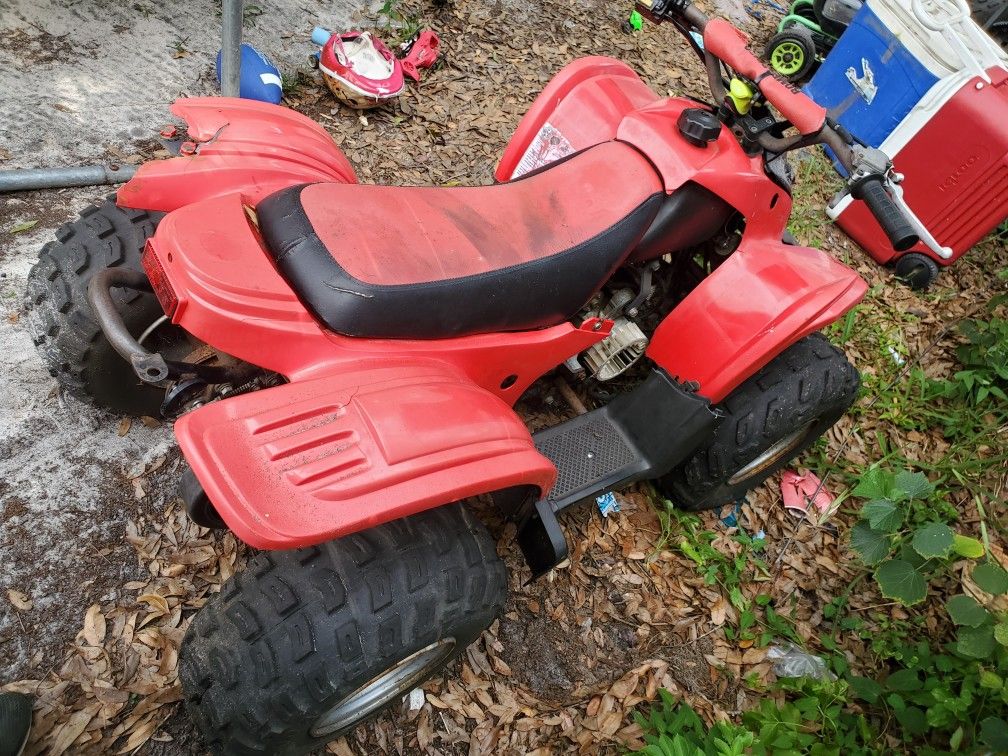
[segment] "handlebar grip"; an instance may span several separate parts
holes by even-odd
[[[905,251],[918,243],[919,237],[901,210],[892,199],[884,187],[879,176],[871,176],[852,187],[851,192],[854,198],[863,200],[889,239],[895,251]]]
[[[815,134],[822,128],[826,119],[827,111],[806,95],[772,76],[760,60],[750,52],[747,46],[748,39],[745,34],[724,19],[712,18],[706,24],[703,32],[705,48],[737,72],[758,83],[760,90],[771,104],[803,134]]]

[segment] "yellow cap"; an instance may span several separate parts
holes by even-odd
[[[750,109],[754,91],[751,85],[741,79],[733,77],[730,83],[728,95],[732,101],[736,110],[740,115],[744,115],[748,113]]]

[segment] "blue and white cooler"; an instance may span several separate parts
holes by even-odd
[[[892,157],[896,171],[904,175],[902,197],[916,218],[922,243],[911,251],[923,253],[945,266],[968,249],[1008,215],[1008,55],[976,25],[964,0],[867,0],[806,88],[808,93],[855,136]],[[829,209],[828,214],[880,262],[893,262],[897,254],[873,219],[848,197]]]

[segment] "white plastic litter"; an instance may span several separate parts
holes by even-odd
[[[822,679],[835,680],[837,676],[827,669],[825,662],[822,658],[805,652],[790,642],[772,646],[768,650],[766,658],[774,662],[773,671],[780,678],[795,678],[806,677],[816,679]]]

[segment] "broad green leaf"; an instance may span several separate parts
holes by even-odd
[[[864,563],[868,565],[875,565],[889,554],[891,547],[891,537],[887,534],[875,532],[866,522],[859,522],[852,527],[850,539],[851,548],[855,551]]]
[[[922,735],[927,729],[926,717],[923,710],[915,706],[907,706],[905,709],[895,712],[895,717],[905,729],[914,735]]]
[[[913,547],[923,558],[944,558],[951,552],[954,541],[953,531],[945,523],[931,522],[916,530],[912,540]]]
[[[926,583],[922,575],[907,561],[900,559],[888,559],[880,564],[874,575],[884,598],[894,599],[907,606],[922,602],[926,596],[927,590]]]
[[[988,670],[984,670],[980,673],[979,682],[980,686],[986,689],[993,690],[1000,690],[1003,686],[1003,681],[1001,677],[995,673]]]
[[[882,686],[874,680],[866,677],[853,676],[849,678],[849,682],[854,692],[858,697],[871,704],[875,704],[878,700],[883,690]]]
[[[957,554],[964,557],[975,559],[984,556],[985,550],[982,542],[974,538],[958,534],[954,534],[953,539],[953,551]]]
[[[1008,647],[1008,620],[1003,620],[997,624],[994,629],[994,636],[998,643],[999,643],[1003,646]]]
[[[959,628],[956,650],[962,655],[977,659],[988,659],[995,648],[993,628],[989,623],[976,628],[964,627]]]
[[[15,225],[10,228],[8,232],[12,235],[28,231],[38,224],[38,220],[30,220]]]
[[[988,611],[973,598],[964,594],[951,597],[946,603],[946,608],[955,625],[963,625],[971,627],[980,627],[989,617]]]
[[[995,595],[999,595],[1008,592],[1008,573],[1001,566],[991,562],[986,562],[977,565],[972,572],[972,579],[980,588],[988,593]]]
[[[888,497],[893,487],[894,476],[889,472],[877,467],[867,470],[861,477],[858,484],[852,492],[853,496],[866,499],[884,499]]]
[[[898,530],[903,521],[903,512],[893,502],[886,500],[873,500],[863,506],[861,514],[862,518],[867,519],[872,529],[882,532],[891,533]]]
[[[992,716],[984,719],[980,722],[981,736],[981,740],[992,749],[999,752],[1008,751],[1008,723],[1002,718]]]
[[[887,687],[893,690],[904,692],[910,692],[918,690],[923,686],[917,671],[914,669],[901,669],[893,673],[887,678],[886,683]]]
[[[934,491],[934,488],[925,475],[919,472],[901,471],[895,475],[894,482],[894,488],[904,494],[907,498],[922,499],[929,498]]]

